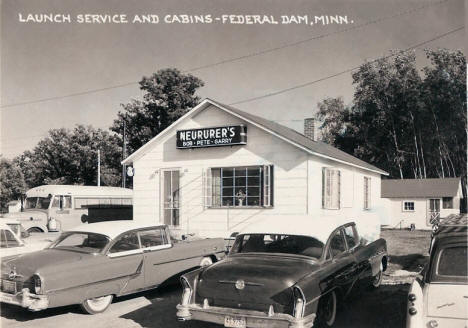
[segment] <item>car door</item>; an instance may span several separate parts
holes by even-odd
[[[349,255],[355,262],[355,264],[351,272],[350,272],[353,285],[360,277],[369,267],[368,256],[366,248],[360,244],[358,234],[356,228],[354,224],[349,224],[343,227],[343,231]]]
[[[116,240],[110,248],[107,254],[107,261],[103,267],[109,274],[113,281],[118,281],[120,285],[120,291],[115,291],[119,294],[126,294],[143,289],[144,289],[144,264],[143,251],[140,244],[138,235],[136,231],[129,231],[117,237]]]
[[[160,284],[173,275],[171,252],[172,245],[166,234],[164,227],[156,227],[154,228],[142,230],[138,232],[142,247],[144,260],[145,288],[157,287]]]
[[[356,266],[355,258],[348,250],[347,245],[345,241],[343,229],[339,228],[332,233],[329,239],[327,252],[326,256],[330,258],[332,267],[334,268],[331,277],[332,285],[341,287],[345,293],[347,292],[352,285]]]

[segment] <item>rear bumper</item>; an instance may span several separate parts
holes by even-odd
[[[303,318],[296,318],[290,315],[278,313],[270,316],[266,313],[259,311],[237,309],[209,306],[211,307],[204,308],[196,304],[180,305],[177,305],[177,316],[179,321],[193,320],[197,320],[215,323],[224,325],[226,316],[239,317],[245,318],[246,323],[246,327],[261,327],[284,328],[301,328],[312,327],[315,318],[315,314],[312,314]]]
[[[32,311],[37,311],[42,310],[47,308],[49,304],[49,300],[47,295],[38,295],[30,293],[28,289],[24,288],[22,291],[15,294],[11,294],[2,292],[0,292],[0,302],[16,305],[26,308]]]

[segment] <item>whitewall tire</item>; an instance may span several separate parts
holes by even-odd
[[[211,258],[209,257],[204,257],[200,262],[200,267],[205,267],[210,265],[214,263],[213,262]]]
[[[335,291],[331,291],[320,298],[320,299],[317,311],[317,318],[316,323],[321,327],[331,327],[335,324],[337,309],[337,297]]]
[[[95,314],[103,312],[107,309],[112,302],[113,296],[114,295],[108,295],[106,296],[98,297],[85,300],[81,305],[81,307],[86,313],[91,314]]]

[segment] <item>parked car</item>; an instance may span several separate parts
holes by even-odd
[[[0,233],[1,239],[0,256],[3,261],[5,256],[6,257],[40,250],[50,245],[53,240],[52,236],[46,235],[39,235],[29,236],[29,232],[25,231],[21,224],[17,221],[9,219],[4,222],[0,222]]]
[[[225,259],[206,268],[201,268],[182,276],[183,293],[181,302],[177,307],[177,316],[180,321],[197,320],[212,322],[232,327],[310,327],[319,322],[331,327],[335,321],[338,302],[340,298],[349,295],[353,286],[359,281],[373,287],[378,287],[382,280],[382,273],[387,267],[387,253],[386,242],[383,238],[370,243],[360,237],[354,222],[340,222],[332,220],[294,220],[281,218],[277,220],[267,220],[250,226],[238,235],[229,254]]]
[[[422,327],[460,327],[464,328],[468,326],[468,297],[467,250],[468,246],[467,217],[463,215],[452,216],[446,220],[441,220],[434,231],[431,243],[429,262],[423,271],[423,279],[416,279],[412,284],[408,295],[406,328]]]
[[[1,276],[1,302],[18,305],[33,311],[79,303],[84,311],[91,314],[102,312],[110,305],[114,296],[121,296],[156,287],[169,278],[181,272],[201,266],[208,265],[223,258],[225,254],[223,239],[204,239],[192,242],[174,241],[170,236],[169,228],[164,225],[150,226],[140,225],[132,221],[109,221],[82,225],[64,233],[45,250],[2,259]]]

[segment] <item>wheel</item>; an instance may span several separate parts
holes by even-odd
[[[106,295],[108,296],[104,296],[85,300],[82,304],[81,302],[81,307],[83,311],[89,314],[95,314],[103,312],[108,308],[112,301],[113,297],[113,295]]]
[[[381,262],[380,265],[379,271],[376,275],[372,277],[371,283],[371,287],[374,289],[377,289],[381,284],[383,277],[383,266]]]
[[[40,228],[36,227],[32,227],[28,229],[27,232],[30,233],[41,233],[43,232]]]
[[[208,266],[212,264],[213,264],[213,262],[211,258],[209,257],[203,257],[200,263],[201,268],[202,267]]]
[[[318,323],[318,326],[325,327],[332,327],[335,322],[337,309],[337,299],[335,291],[331,291],[320,298],[320,300],[318,305],[316,323]]]

